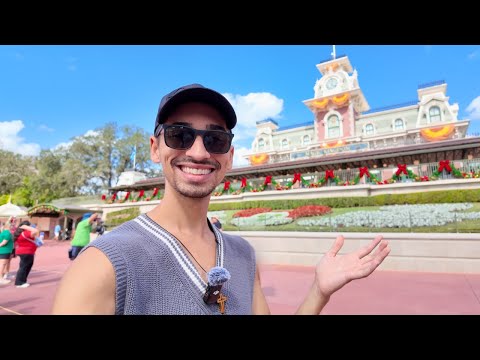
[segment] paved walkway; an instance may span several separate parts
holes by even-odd
[[[480,314],[480,274],[420,273],[416,272],[382,271],[377,270],[370,277],[351,282],[334,294],[322,313],[328,315],[367,314],[423,314],[431,315],[454,314]],[[39,314],[49,314],[57,286],[63,273],[71,263],[67,256],[68,242],[47,241],[45,245],[38,249],[34,265],[28,280],[31,284],[30,288],[20,289],[11,284],[0,286],[0,315]],[[273,265],[264,265],[260,267],[261,272],[262,286],[273,314],[293,314],[313,280],[314,269],[312,267]],[[18,267],[19,257],[12,261],[12,271],[16,271]]]

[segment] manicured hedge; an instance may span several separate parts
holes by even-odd
[[[447,203],[476,202],[480,202],[480,190],[459,190],[439,191],[423,192],[403,194],[387,194],[368,197],[339,197],[311,199],[287,200],[270,200],[248,201],[221,203],[211,203],[209,206],[209,211],[233,210],[237,210],[268,207],[274,210],[287,210],[306,205],[323,205],[336,208],[375,206],[409,204],[424,204]]]
[[[109,213],[106,216],[105,226],[109,229],[110,229],[121,224],[125,222],[133,219],[140,215],[140,212],[139,207],[133,207]]]

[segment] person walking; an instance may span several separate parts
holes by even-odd
[[[2,230],[0,234],[0,285],[4,285],[9,283],[12,281],[8,277],[9,268],[9,264],[11,259],[11,257],[13,250],[13,237],[10,231],[11,225],[11,221],[9,218],[5,223]]]
[[[19,268],[16,275],[15,284],[17,288],[26,288],[30,286],[27,280],[33,266],[35,255],[37,248],[35,241],[39,234],[38,228],[32,227],[30,221],[22,221],[19,225],[14,234],[15,252],[20,258]]]
[[[92,225],[97,219],[99,215],[98,213],[85,213],[82,218],[82,220],[78,223],[74,233],[73,238],[71,242],[71,246],[70,259],[73,260],[75,259],[83,248],[90,243],[90,234],[92,231]]]

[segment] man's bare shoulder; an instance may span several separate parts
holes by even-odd
[[[64,275],[57,291],[52,311],[53,314],[110,314],[115,312],[115,276],[113,266],[105,254],[95,247],[89,247],[76,258]]]

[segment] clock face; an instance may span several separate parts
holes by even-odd
[[[328,79],[326,83],[326,86],[328,90],[332,90],[333,89],[337,86],[338,82],[337,78],[333,77],[332,77]]]

